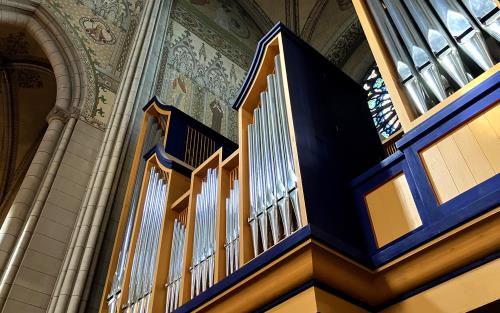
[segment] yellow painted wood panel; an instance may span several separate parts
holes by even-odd
[[[334,295],[321,289],[317,287],[314,287],[316,297],[317,307],[317,312],[326,313],[368,313],[368,311]],[[287,311],[290,312],[301,312],[299,311]]]
[[[478,184],[492,177],[495,173],[493,169],[468,125],[465,125],[453,133],[453,138],[463,157],[473,175],[476,182]]]
[[[369,312],[341,298],[319,288],[315,287],[311,287],[305,290],[270,309],[265,312],[272,313],[288,313],[292,312],[309,313],[315,313],[319,312],[324,313],[367,313]]]
[[[420,217],[404,174],[400,174],[394,178],[367,194],[365,198],[377,244],[380,247],[400,237],[422,225]]]
[[[486,112],[485,115],[489,121],[491,125],[495,131],[498,138],[499,137],[500,139],[500,104],[496,104],[495,107]]]
[[[469,126],[471,130],[482,149],[491,165],[496,173],[500,173],[500,137],[498,137],[494,129],[489,121],[486,116],[482,115],[470,122]]]
[[[381,313],[410,313],[433,312],[445,313],[466,312],[492,302],[498,299],[500,294],[500,285],[499,281],[500,273],[500,258],[484,265],[418,294],[381,311]]]
[[[316,302],[315,296],[314,287],[311,287],[290,298],[265,312],[272,313],[282,313],[295,312],[314,313],[318,312]]]
[[[436,144],[444,160],[454,182],[459,192],[461,193],[475,186],[476,182],[466,162],[452,136],[448,136]]]
[[[421,156],[423,163],[430,178],[435,193],[439,203],[443,203],[453,198],[459,194],[459,192],[447,167],[445,162],[437,146],[438,145],[432,145],[421,152]]]

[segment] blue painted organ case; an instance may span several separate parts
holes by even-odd
[[[233,108],[239,109],[240,175],[245,183],[249,178],[250,161],[248,128],[257,125],[255,111],[262,116],[272,114],[271,110],[262,108],[263,92],[268,106],[282,107],[282,114],[277,113],[276,124],[273,130],[270,122],[265,128],[266,147],[261,145],[262,150],[274,150],[275,158],[254,154],[254,158],[270,159],[271,167],[280,168],[277,153],[289,153],[288,162],[293,162],[290,167],[296,178],[296,198],[290,205],[299,207],[303,226],[307,224],[317,233],[332,239],[352,253],[352,257],[360,257],[363,246],[358,220],[349,191],[349,181],[370,167],[381,161],[383,154],[378,136],[366,104],[366,93],[360,86],[315,50],[294,35],[282,24],[278,24],[260,42],[250,71]],[[243,185],[242,205],[245,218],[250,210],[250,185]],[[243,251],[245,261],[250,259],[249,251]],[[297,224],[294,212],[290,212],[293,224]],[[282,143],[281,138],[288,139],[290,143]],[[253,166],[258,168],[267,164],[260,163]],[[270,176],[278,176],[277,171],[273,171]],[[275,91],[270,91],[273,80]],[[278,145],[289,147],[280,150]],[[294,188],[292,183],[288,190]],[[276,137],[273,141],[273,131]],[[277,130],[281,125],[282,131]]]

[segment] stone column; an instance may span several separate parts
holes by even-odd
[[[118,166],[121,152],[124,145],[139,87],[147,58],[155,24],[157,20],[162,1],[148,0],[145,6],[121,85],[118,92],[116,101],[106,131],[104,141],[100,150],[78,219],[78,224],[75,228],[76,235],[65,258],[64,267],[58,279],[59,292],[53,294],[49,312],[76,313],[78,310],[97,243],[99,233],[109,198],[112,194],[111,190]]]
[[[55,150],[65,123],[66,113],[55,107],[48,116],[48,127],[34,157],[11,207],[8,212],[5,220],[0,229],[0,269],[2,273],[2,277],[4,277],[6,265],[11,255],[32,207],[36,195],[40,187],[52,156]]]
[[[0,281],[0,309],[4,306],[5,301],[11,288],[13,281],[37,223],[42,209],[45,203],[51,187],[54,181],[58,169],[61,163],[62,157],[65,151],[76,121],[74,117],[66,124],[68,113],[55,107],[49,114],[47,118],[49,125],[48,133],[50,128],[55,125],[59,131],[58,136],[61,132],[60,130],[66,123],[61,140],[54,138],[55,142],[58,142],[56,151],[51,159],[49,156],[50,162],[48,169],[39,186],[36,198],[31,208],[29,216],[23,226],[19,233],[19,236],[9,257]]]
[[[143,116],[142,108],[155,94],[158,79],[163,80],[161,73],[161,62],[165,61],[164,56],[168,46],[167,37],[168,28],[170,24],[170,16],[172,5],[172,0],[162,0],[159,9],[148,47],[147,62],[143,68],[131,118],[121,153],[117,172],[102,222],[90,269],[87,275],[85,287],[80,306],[80,312],[97,312],[106,278],[107,270],[111,255],[113,244],[115,240],[117,223],[115,219],[109,218],[119,216],[122,209],[123,199],[130,174],[130,169]]]

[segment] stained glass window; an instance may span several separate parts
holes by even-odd
[[[375,125],[380,135],[381,139],[386,139],[400,129],[401,125],[385,85],[384,81],[379,72],[378,68],[375,64],[368,72],[365,78],[363,87],[368,93],[368,105]]]

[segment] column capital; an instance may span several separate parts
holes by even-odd
[[[60,108],[56,106],[54,106],[47,116],[46,119],[49,124],[50,124],[52,120],[57,119],[63,122],[65,124],[70,116],[70,115],[67,111]]]

